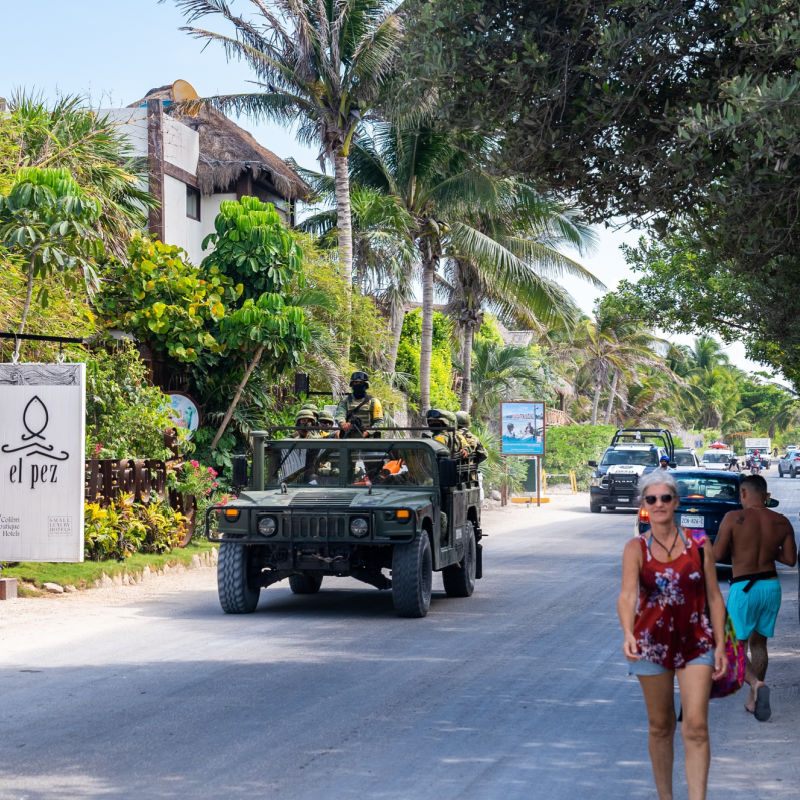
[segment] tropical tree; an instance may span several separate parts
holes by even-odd
[[[543,275],[561,272],[567,265],[572,267],[558,249],[567,246],[584,253],[594,245],[595,237],[574,208],[541,195],[531,187],[514,181],[502,182],[496,203],[487,208],[470,210],[468,220],[485,238],[478,248],[469,248],[469,256],[456,255],[446,260],[444,273],[449,291],[447,310],[457,322],[461,333],[463,373],[461,405],[465,410],[471,406],[471,360],[474,335],[481,325],[485,308],[508,321],[543,333],[545,323],[553,323],[554,298],[566,312],[561,319],[571,323],[577,315],[577,308],[570,309],[571,300],[562,289]],[[505,261],[502,247],[515,256],[529,269]],[[582,276],[600,286],[600,282],[584,270]],[[539,280],[532,280],[532,270]]]
[[[512,398],[516,389],[524,384],[538,391],[544,391],[545,387],[542,373],[533,365],[528,347],[514,345],[506,346],[487,339],[477,338],[474,344],[474,357],[472,363],[472,383],[474,388],[473,399],[469,412],[473,417],[487,421],[494,415],[501,401]]]
[[[75,280],[74,271],[82,271],[84,278],[90,270],[92,259],[101,253],[94,246],[99,243],[92,225],[99,216],[99,203],[86,195],[65,169],[21,168],[7,196],[0,195],[0,247],[23,260],[27,272],[25,297],[18,333],[24,333],[31,304],[35,278],[44,278],[56,271],[62,271],[68,283]],[[14,352],[15,358],[19,356],[20,344],[18,339]]]
[[[191,25],[183,29],[203,41],[221,43],[227,57],[246,61],[255,75],[257,91],[216,96],[204,99],[221,110],[297,124],[300,141],[321,145],[320,160],[327,159],[334,167],[339,251],[343,274],[349,283],[352,277],[352,240],[348,160],[355,131],[375,103],[382,83],[390,70],[402,37],[401,26],[390,0],[272,0],[250,0],[255,12],[250,18],[235,14],[225,0],[174,0]],[[191,26],[194,21],[210,15],[222,15],[234,29],[229,35]]]
[[[462,136],[439,130],[433,125],[403,126],[387,123],[374,126],[372,138],[357,141],[351,157],[352,181],[398,199],[414,221],[409,234],[416,247],[422,281],[422,336],[420,358],[420,412],[430,408],[430,375],[434,287],[442,257],[470,260],[495,287],[498,293],[517,293],[520,306],[526,305],[540,318],[570,317],[574,308],[567,295],[546,276],[565,271],[595,280],[586,270],[574,261],[549,249],[547,261],[541,258],[542,245],[512,235],[508,226],[497,240],[476,226],[476,208],[500,217],[505,207],[520,201],[521,190],[515,182],[495,177],[484,167],[492,142],[486,137]]]
[[[20,93],[9,101],[9,118],[0,120],[0,130],[8,124],[13,132],[13,156],[0,166],[14,173],[22,167],[34,167],[42,169],[66,169],[89,201],[98,205],[99,212],[92,226],[107,250],[121,258],[125,255],[131,230],[143,229],[146,224],[148,211],[158,204],[146,188],[147,165],[135,157],[130,143],[119,131],[116,122],[91,110],[79,96],[66,96],[49,105],[39,98]]]
[[[394,373],[406,305],[412,294],[412,278],[416,261],[416,253],[410,232],[414,221],[397,197],[385,195],[368,188],[353,186],[351,192],[351,204],[353,220],[354,283],[364,295],[372,295],[385,307],[392,336],[389,351],[385,354],[384,369]],[[318,236],[320,245],[324,247],[334,246],[337,218],[335,210],[323,210],[307,217],[298,224],[298,228]],[[329,176],[300,168],[296,168],[322,199],[334,198],[334,182]]]

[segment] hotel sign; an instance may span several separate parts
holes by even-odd
[[[0,561],[83,562],[83,525],[85,462],[85,364],[9,364],[0,364]]]

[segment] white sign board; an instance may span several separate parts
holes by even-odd
[[[0,364],[0,561],[81,562],[84,555],[83,537],[85,462],[85,364]]]

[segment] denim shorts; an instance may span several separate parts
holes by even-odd
[[[658,663],[642,659],[634,662],[628,662],[628,675],[647,676],[658,675],[670,671]],[[705,665],[714,667],[714,658],[715,652],[713,648],[700,656],[688,662],[685,666],[694,665]]]

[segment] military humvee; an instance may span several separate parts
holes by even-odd
[[[234,482],[249,486],[231,503],[210,509],[206,518],[207,538],[219,543],[218,590],[221,607],[227,613],[249,613],[256,609],[261,589],[288,577],[291,590],[298,594],[316,593],[325,577],[353,577],[383,590],[391,588],[394,606],[400,617],[425,617],[430,607],[433,571],[441,571],[446,594],[456,597],[469,597],[482,573],[482,556],[479,490],[476,464],[456,457],[441,443],[429,438],[271,439],[269,432],[252,432],[252,467],[248,470],[245,456],[234,461]],[[401,437],[399,430],[383,431],[384,436]]]

